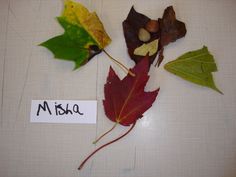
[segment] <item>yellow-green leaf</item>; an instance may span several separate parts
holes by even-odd
[[[210,54],[206,46],[203,46],[203,48],[198,50],[188,52],[182,55],[175,60],[165,64],[164,68],[168,71],[186,80],[202,86],[208,87],[222,94],[222,93],[216,86],[214,82],[212,72],[216,72],[217,68],[213,55]]]
[[[105,31],[103,25],[95,13],[90,13],[82,4],[74,2],[70,0],[66,0],[64,8],[65,7],[61,16],[57,18],[58,21],[65,31],[64,34],[54,37],[40,44],[40,45],[45,47],[49,49],[53,53],[55,58],[72,61],[76,62],[75,63],[75,69],[76,69],[85,64],[92,58],[96,55],[100,53],[104,47],[108,45],[111,41],[111,40]]]
[[[66,20],[71,23],[76,25],[81,26],[89,33],[98,44],[100,46],[98,47],[102,49],[105,47],[112,41],[106,32],[102,23],[99,19],[95,11],[91,13],[81,4],[70,0],[66,0],[68,1],[65,1],[65,6],[64,10],[62,14],[62,17],[65,17]]]
[[[146,56],[148,54],[150,56],[154,55],[157,52],[158,48],[158,39],[154,40],[153,41],[146,44],[147,43],[145,43],[139,47],[134,50],[134,55],[142,56]]]

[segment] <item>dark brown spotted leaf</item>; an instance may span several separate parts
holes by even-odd
[[[138,37],[138,33],[140,28],[145,28],[145,26],[151,19],[144,15],[140,13],[139,13],[132,7],[126,19],[126,20],[123,21],[123,29],[126,42],[128,50],[129,55],[131,59],[135,61],[135,63],[138,63],[143,57],[144,56],[139,56],[134,54],[134,50],[144,44],[144,42],[140,41]],[[151,37],[149,41],[147,41],[147,43],[155,40],[159,38],[159,32],[155,32],[157,33],[151,33]],[[150,64],[153,63],[153,62],[156,57],[157,53],[149,57],[149,60]]]
[[[127,17],[123,22],[123,28],[126,44],[127,44],[128,52],[132,60],[134,60],[136,64],[137,63],[143,58],[143,56],[139,56],[134,54],[134,50],[139,47],[145,43],[149,43],[157,39],[159,39],[158,51],[153,55],[149,56],[150,64],[152,64],[155,59],[158,52],[159,52],[157,63],[158,67],[160,65],[164,57],[163,53],[164,51],[164,46],[168,45],[171,42],[173,42],[180,38],[184,37],[186,33],[186,28],[184,23],[176,19],[175,12],[172,6],[168,6],[165,10],[162,18],[157,19],[159,28],[156,32],[150,32],[151,37],[149,41],[145,42],[140,41],[138,35],[139,29],[142,28],[146,28],[147,23],[151,20],[151,19],[144,15],[135,11],[134,7],[132,7]]]
[[[178,39],[184,37],[187,31],[184,23],[176,19],[175,11],[174,10],[172,6],[170,6],[165,9],[162,19],[159,19],[160,26],[161,32],[159,44],[159,48],[161,51],[159,54],[158,60],[157,62],[158,66],[159,66],[164,58],[163,54],[164,48],[164,46],[168,45],[170,42],[174,42]]]

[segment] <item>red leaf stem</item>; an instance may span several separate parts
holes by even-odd
[[[95,144],[106,135],[110,132],[116,127],[118,123],[115,123],[112,127],[112,128],[107,131],[94,141],[93,144]]]
[[[89,157],[91,157],[97,152],[107,146],[119,140],[128,134],[135,126],[136,122],[134,122],[128,131],[122,135],[115,139],[101,146],[92,152],[80,165],[78,169],[79,170],[81,170],[86,162],[91,158]]]

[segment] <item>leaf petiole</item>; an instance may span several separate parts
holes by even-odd
[[[110,132],[116,127],[118,123],[116,122],[113,126],[113,127],[103,134],[92,143],[95,144],[106,135]]]
[[[135,74],[130,70],[123,64],[114,58],[107,52],[103,49],[103,51],[108,57],[110,59],[118,65],[119,67],[132,76],[135,77]]]
[[[81,170],[86,162],[97,152],[107,146],[119,140],[128,134],[135,126],[136,122],[134,122],[127,132],[115,139],[101,146],[92,152],[80,165],[78,169],[79,170]]]

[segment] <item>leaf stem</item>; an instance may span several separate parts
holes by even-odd
[[[118,65],[119,67],[132,76],[135,77],[135,74],[130,70],[123,64],[114,58],[107,52],[103,49],[103,51],[109,58],[110,59]]]
[[[106,135],[110,132],[116,127],[118,123],[116,122],[112,127],[112,128],[108,130],[108,131],[103,134],[92,143],[95,144]]]
[[[157,61],[156,62],[155,67],[159,67],[164,58],[163,51],[164,53],[164,47],[162,47],[159,52]]]
[[[97,152],[107,146],[119,140],[128,134],[135,126],[136,122],[134,122],[127,132],[115,139],[101,146],[92,152],[80,165],[78,169],[79,170],[81,170],[86,162]]]

